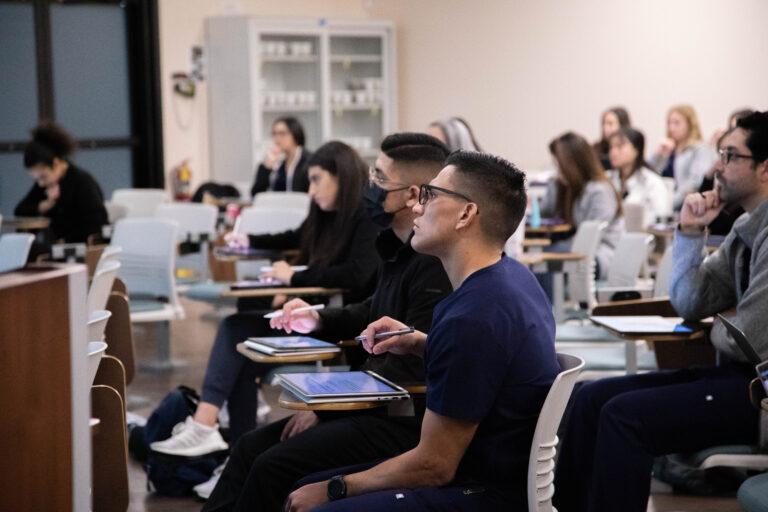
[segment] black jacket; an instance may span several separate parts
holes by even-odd
[[[93,177],[87,172],[70,163],[66,173],[59,183],[60,191],[60,196],[53,208],[46,212],[43,216],[50,218],[50,229],[54,240],[62,239],[68,243],[77,243],[86,242],[89,235],[101,233],[102,226],[108,223],[107,211],[104,206],[104,199],[101,189]],[[38,209],[39,203],[47,199],[45,188],[34,184],[32,188],[16,207],[14,212],[15,216],[40,216]]]
[[[302,287],[316,286],[328,288],[342,288],[348,290],[344,297],[345,303],[358,302],[371,294],[374,288],[379,259],[375,249],[375,242],[380,228],[373,223],[361,205],[354,214],[353,219],[354,225],[348,240],[337,240],[343,249],[331,263],[322,265],[310,265],[307,270],[294,273],[289,286]],[[250,246],[255,248],[281,250],[298,248],[303,231],[306,227],[306,220],[298,229],[276,234],[256,235],[249,235]],[[308,264],[298,260],[297,264]]]
[[[416,253],[408,242],[404,244],[396,236],[392,230],[388,229],[380,233],[376,243],[378,253],[383,261],[378,276],[377,286],[374,294],[362,303],[351,304],[343,308],[330,308],[320,311],[323,328],[319,335],[326,339],[338,341],[352,338],[357,335],[371,322],[383,316],[389,316],[423,332],[428,332],[431,326],[433,309],[438,303],[452,292],[452,287],[440,261],[435,257]],[[362,368],[374,371],[391,380],[402,383],[424,382],[424,363],[422,358],[414,356],[400,356],[387,353],[377,356],[369,355]]]
[[[297,192],[307,192],[309,188],[308,169],[308,163],[312,153],[302,148],[302,154],[294,170],[292,181],[292,191]],[[251,189],[251,195],[254,196],[258,193],[269,190],[272,170],[261,163],[257,169],[254,183]],[[280,167],[273,172],[285,172],[287,162],[283,161]],[[284,186],[273,191],[285,191]]]

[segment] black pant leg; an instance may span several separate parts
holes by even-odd
[[[241,496],[234,510],[243,512],[280,511],[285,499],[296,481],[315,472],[392,457],[415,447],[419,439],[419,422],[414,418],[391,418],[375,415],[357,415],[336,420],[326,421],[302,433],[274,446],[256,458],[249,474]]]
[[[261,454],[279,442],[281,434],[289,418],[281,420],[252,431],[241,437],[234,447],[218,482],[214,490],[204,506],[201,512],[221,512],[233,510],[235,504],[240,495],[254,460]]]

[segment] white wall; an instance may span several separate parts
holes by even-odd
[[[208,177],[207,119],[205,83],[195,100],[172,99],[170,72],[188,69],[190,46],[203,43],[203,21],[206,16],[239,13],[251,15],[389,19],[395,22],[398,63],[400,129],[422,130],[431,120],[455,114],[467,118],[485,149],[504,155],[525,168],[537,169],[550,165],[546,145],[556,135],[571,128],[593,139],[598,136],[600,111],[617,103],[628,107],[636,125],[645,131],[650,148],[663,136],[665,109],[676,102],[691,102],[698,110],[705,137],[722,124],[730,111],[745,106],[768,109],[768,3],[764,0],[572,0],[160,0],[161,61],[166,170],[183,158],[190,157],[196,183]]]

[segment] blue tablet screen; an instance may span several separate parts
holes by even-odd
[[[308,373],[280,374],[281,379],[289,382],[307,396],[330,395],[350,395],[363,393],[374,394],[395,393],[399,391],[362,371],[346,372]]]

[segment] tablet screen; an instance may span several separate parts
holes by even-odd
[[[401,391],[378,379],[362,371],[346,372],[306,373],[280,374],[280,378],[289,383],[303,394],[310,397],[317,396],[327,396],[332,395],[337,396],[369,394],[373,395],[390,394],[401,394]]]
[[[281,337],[249,338],[249,340],[277,349],[294,349],[317,348],[335,348],[336,346],[330,343],[320,340],[305,336],[291,336],[287,337]]]

